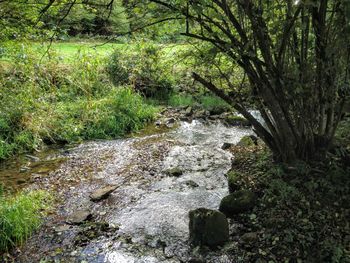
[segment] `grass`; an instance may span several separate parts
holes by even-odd
[[[71,63],[65,64],[55,55],[49,60],[43,60],[39,67],[40,56],[31,49],[27,50],[20,47],[12,53],[11,62],[0,75],[0,160],[5,159],[15,154],[38,149],[45,143],[53,143],[62,142],[67,143],[90,139],[103,139],[116,138],[140,129],[153,118],[157,108],[146,103],[142,96],[134,92],[130,88],[113,86],[106,71],[106,59],[88,53],[80,52],[74,56]]]
[[[28,193],[24,192],[20,193],[12,197],[6,197],[0,192],[0,254],[7,251],[11,248],[17,245],[22,245],[24,242],[31,234],[35,230],[40,226],[42,217],[51,204],[52,199],[47,192],[40,191],[33,191]]]
[[[175,107],[193,106],[195,102],[195,100],[193,97],[193,96],[185,94],[172,94],[169,99],[168,102],[169,105]]]

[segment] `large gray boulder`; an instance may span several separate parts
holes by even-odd
[[[223,198],[221,201],[219,210],[227,216],[227,217],[232,218],[234,215],[248,211],[251,209],[255,206],[256,198],[255,194],[252,191],[248,190],[242,190],[235,192]]]
[[[189,221],[190,240],[191,244],[195,246],[201,246],[216,247],[224,244],[229,238],[229,227],[227,219],[225,215],[221,212],[204,208],[200,208],[195,210],[189,212],[190,223]]]

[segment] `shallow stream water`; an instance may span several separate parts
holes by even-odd
[[[233,156],[228,152],[221,149],[223,143],[237,143],[243,135],[251,134],[251,130],[235,127],[227,127],[219,122],[205,123],[198,121],[180,123],[177,128],[161,133],[132,138],[109,141],[96,141],[84,143],[76,147],[52,151],[39,156],[40,160],[33,160],[25,165],[28,169],[19,174],[25,174],[25,182],[20,183],[30,189],[46,189],[54,193],[59,204],[47,219],[41,229],[26,243],[18,257],[18,262],[38,262],[42,260],[49,262],[96,262],[129,263],[186,262],[197,253],[188,245],[188,214],[190,210],[202,207],[214,209],[218,208],[221,198],[227,194],[227,183],[225,175],[230,168]],[[67,225],[66,220],[68,216],[79,210],[89,210],[92,215],[91,223],[82,225]],[[92,202],[89,197],[91,192],[107,185],[116,185],[116,189],[107,199],[99,202]],[[0,179],[9,181],[13,178],[13,186],[18,183],[18,169],[15,165],[7,170],[3,168],[0,172]],[[222,253],[209,252],[206,256],[206,262],[230,262],[227,256]],[[178,168],[184,173],[178,177],[167,175],[166,171],[171,168]],[[40,167],[44,172],[40,174],[35,167]],[[45,171],[45,162],[49,165]]]

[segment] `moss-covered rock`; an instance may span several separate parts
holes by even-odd
[[[238,176],[237,172],[233,171],[229,171],[227,175],[228,184],[229,192],[232,193],[239,190],[240,188],[239,180],[239,176]]]
[[[228,116],[225,120],[225,121],[228,125],[237,126],[251,126],[250,122],[246,119],[244,117],[235,115],[230,115],[232,116]]]
[[[252,191],[248,190],[242,190],[235,192],[223,198],[221,201],[219,210],[223,213],[228,217],[232,217],[237,214],[245,212],[249,210],[255,206],[256,200],[255,194]]]
[[[251,135],[247,135],[247,136],[242,137],[240,141],[237,144],[237,146],[245,147],[249,147],[252,146],[257,145],[257,138],[255,136]]]
[[[204,208],[198,208],[200,209],[193,210],[189,212],[189,216],[190,220],[189,224],[190,238],[190,242],[195,246],[203,246],[216,247],[224,244],[229,238],[229,228],[227,219],[225,215],[221,212]]]

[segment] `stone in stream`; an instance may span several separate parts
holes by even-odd
[[[165,169],[165,173],[169,176],[178,177],[182,175],[183,173],[183,171],[179,168],[171,168],[166,170]]]
[[[93,192],[90,196],[91,201],[92,201],[96,202],[107,198],[107,197],[118,187],[114,185],[110,185],[99,189]]]
[[[26,158],[33,162],[37,162],[40,161],[40,158],[32,155],[26,154],[28,155],[25,155]]]
[[[224,244],[229,238],[229,227],[227,219],[225,215],[221,212],[204,208],[198,208],[200,209],[193,210],[189,212],[189,216],[190,220],[189,224],[190,240],[191,244],[195,246],[201,246],[216,247]]]
[[[252,191],[248,190],[242,190],[235,192],[223,198],[221,201],[219,210],[223,213],[228,217],[230,218],[237,214],[245,212],[249,210],[254,207],[256,200],[255,194]]]
[[[92,215],[90,211],[85,209],[83,210],[78,210],[70,215],[67,219],[66,222],[70,224],[81,224],[86,221],[90,220],[92,217]]]
[[[185,113],[185,116],[191,116],[193,114],[193,110],[192,107],[188,106],[190,107],[187,107],[184,113]]]
[[[232,147],[233,145],[234,144],[230,143],[225,142],[222,146],[221,148],[222,150],[226,150]]]
[[[196,188],[200,186],[195,182],[193,180],[189,180],[185,182],[186,185],[192,188]]]

